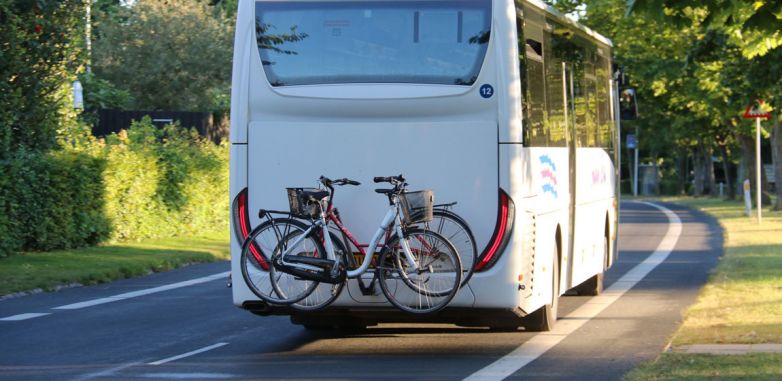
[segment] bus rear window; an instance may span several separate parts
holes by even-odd
[[[256,2],[256,31],[257,43],[264,70],[269,81],[274,86],[361,83],[404,83],[472,85],[477,77],[488,45],[491,15],[491,0],[429,0],[419,1],[270,2]]]

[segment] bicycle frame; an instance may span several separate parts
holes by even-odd
[[[328,260],[337,260],[334,250],[334,246],[329,233],[327,219],[334,221],[340,231],[346,234],[364,256],[362,264],[356,269],[347,271],[347,278],[356,278],[367,271],[373,258],[379,242],[383,236],[393,224],[393,228],[398,237],[404,237],[402,229],[402,224],[399,215],[399,210],[398,201],[395,199],[372,238],[367,248],[372,248],[372,250],[364,251],[349,232],[329,208],[328,212],[320,214],[320,219],[312,224],[302,235],[292,242],[288,248],[286,248],[282,254],[282,261],[284,264],[308,270],[318,271],[321,269],[308,265],[299,263],[295,264],[286,262],[285,257],[295,248],[315,229],[320,227]],[[405,255],[405,259],[410,267],[414,271],[418,271],[418,266],[410,248],[406,240],[401,239],[400,243]]]

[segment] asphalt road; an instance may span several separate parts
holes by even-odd
[[[290,324],[286,317],[258,317],[233,306],[225,280],[228,263],[196,265],[169,272],[92,287],[83,287],[8,299],[0,301],[0,380],[129,380],[356,379],[467,379],[586,380],[616,380],[641,362],[655,358],[662,351],[722,252],[722,233],[718,225],[705,215],[674,205],[664,205],[682,220],[679,240],[663,239],[670,230],[670,217],[650,205],[628,202],[622,204],[619,260],[606,275],[607,297],[566,296],[561,300],[558,330],[551,333],[497,332],[444,325],[381,325],[356,333],[334,332],[312,332]],[[670,255],[659,257],[665,241],[672,245]],[[595,316],[586,316],[580,312],[596,305]],[[637,275],[640,266],[652,271]]]

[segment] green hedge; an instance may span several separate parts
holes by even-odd
[[[79,149],[64,149],[45,153],[20,151],[8,159],[0,162],[0,169],[4,175],[0,179],[0,257],[18,251],[39,251],[92,245],[106,241],[122,241],[226,231],[228,224],[228,146],[214,144],[201,138],[195,133],[173,124],[158,130],[147,117],[127,130]]]

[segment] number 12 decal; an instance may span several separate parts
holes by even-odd
[[[482,97],[487,99],[492,97],[494,93],[494,90],[492,86],[488,84],[485,84],[481,86],[479,90],[480,94]]]

